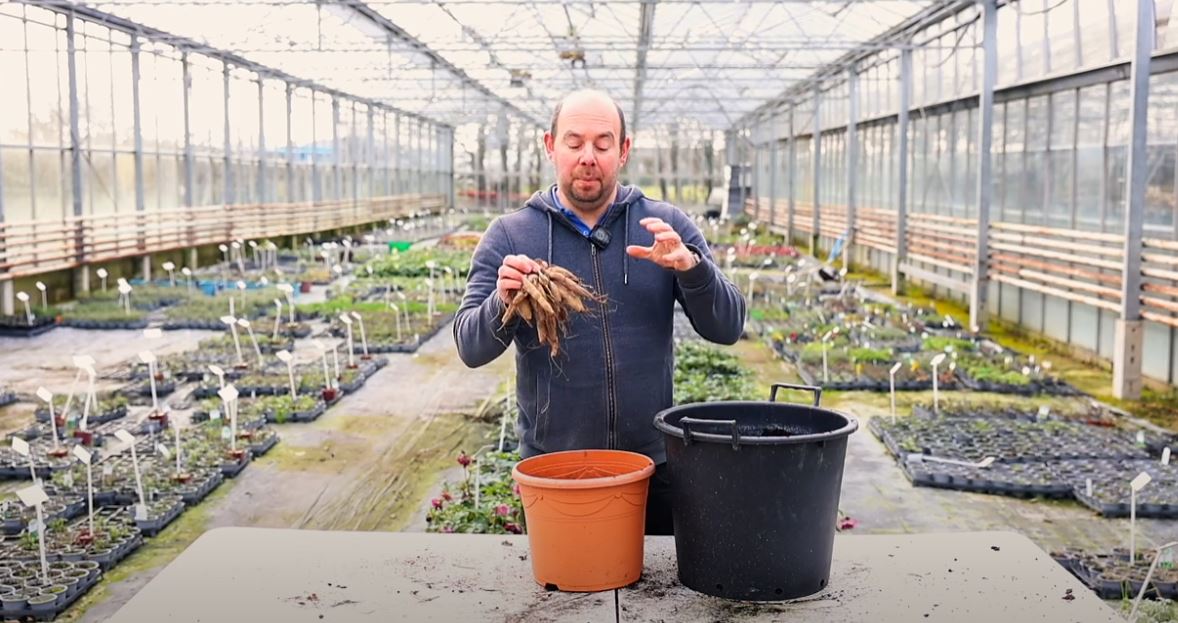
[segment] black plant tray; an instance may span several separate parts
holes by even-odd
[[[177,499],[175,504],[166,511],[162,516],[158,517],[150,518],[146,520],[136,520],[135,523],[144,536],[151,537],[156,535],[176,519],[185,510],[185,505],[182,500]]]
[[[146,318],[135,320],[102,320],[70,319],[66,318],[60,325],[77,329],[94,330],[134,330],[146,328],[149,323]]]
[[[243,455],[241,459],[236,461],[231,461],[227,459],[223,459],[221,463],[221,472],[226,477],[233,478],[240,474],[248,465],[251,459],[251,453],[247,450]]]
[[[1,316],[0,321],[0,337],[33,337],[49,331],[57,326],[55,318],[36,316],[32,325],[28,324],[24,316]]]

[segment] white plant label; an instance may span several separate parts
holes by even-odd
[[[231,402],[237,399],[239,395],[238,390],[232,385],[227,385],[218,392],[218,394],[225,402]]]
[[[1131,481],[1130,485],[1132,490],[1135,492],[1139,491],[1151,482],[1152,478],[1148,473],[1143,471]]]
[[[141,503],[135,505],[135,521],[145,521],[149,518],[147,506]]]
[[[1165,447],[1162,452],[1161,463],[1164,466],[1168,466],[1170,460],[1171,452],[1169,447]]]
[[[40,485],[35,484],[28,487],[15,491],[18,497],[25,506],[32,507],[47,502],[49,498]]]
[[[102,466],[102,474],[104,478],[108,478],[114,474],[114,468],[113,464],[107,463]]]
[[[124,429],[120,429],[114,433],[114,436],[124,443],[130,445],[135,443],[135,437]]]
[[[169,449],[161,443],[157,443],[155,448],[159,455],[160,455],[165,459],[171,459],[171,453]]]
[[[1091,478],[1086,478],[1086,495],[1090,497],[1093,495],[1093,482]]]
[[[1136,434],[1136,443],[1139,445],[1145,445],[1145,436],[1144,431],[1139,430]]]
[[[229,427],[222,427],[221,432],[221,437],[223,441],[228,441],[232,438],[232,433]]]
[[[12,437],[12,449],[23,456],[28,457],[30,453],[30,446],[25,440],[19,437]]]
[[[211,421],[217,421],[221,419],[221,415],[220,410],[214,409],[209,412],[209,417]]]
[[[43,387],[39,387],[36,392],[37,397],[47,403],[51,402],[52,398],[52,393]]]
[[[75,445],[71,451],[73,456],[85,464],[90,465],[92,458],[92,454],[80,445]]]

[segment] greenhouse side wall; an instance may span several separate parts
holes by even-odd
[[[1112,358],[1122,271],[1126,167],[1129,138],[1128,54],[1132,46],[1134,5],[1126,1],[1067,0],[1048,4],[1008,4],[998,8],[998,69],[994,100],[988,313],[1102,358]],[[981,20],[971,7],[916,34],[912,60],[908,137],[907,233],[909,280],[931,288],[938,296],[967,302],[977,241],[978,94],[981,65]],[[847,229],[850,89],[846,77],[831,79],[781,105],[782,111],[745,128],[754,193],[745,210],[806,247],[814,230],[814,203],[818,203],[818,248],[823,258]],[[1151,70],[1148,128],[1148,177],[1146,193],[1143,304],[1146,311],[1143,374],[1158,380],[1178,384],[1178,333],[1174,250],[1178,248],[1178,175],[1178,33],[1161,14]],[[858,148],[854,174],[856,226],[851,260],[885,274],[893,272],[897,235],[898,141],[901,53],[885,49],[857,62]],[[814,149],[815,118],[820,142]]]
[[[65,11],[19,3],[0,5],[0,40],[13,44],[0,51],[0,82],[7,88],[0,115],[0,302],[10,314],[14,280],[118,260],[208,246],[237,239],[259,239],[349,228],[423,211],[437,211],[452,206],[452,127],[313,84],[192,41],[187,41],[81,7]]]

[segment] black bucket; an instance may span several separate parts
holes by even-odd
[[[859,427],[856,418],[819,407],[821,388],[774,383],[768,402],[738,401],[689,404],[665,410],[656,416],[654,426],[665,433],[679,579],[685,586],[699,592],[728,599],[766,601],[793,599],[815,593],[826,587],[829,578],[838,505],[848,436]],[[813,406],[775,402],[780,387],[814,392]]]

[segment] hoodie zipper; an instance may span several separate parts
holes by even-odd
[[[617,412],[614,382],[614,370],[611,340],[610,342],[608,315],[605,302],[601,303],[604,350],[606,361],[607,409],[607,449],[616,449],[616,428]],[[597,247],[590,240],[590,245],[596,289],[599,294],[604,292]]]

